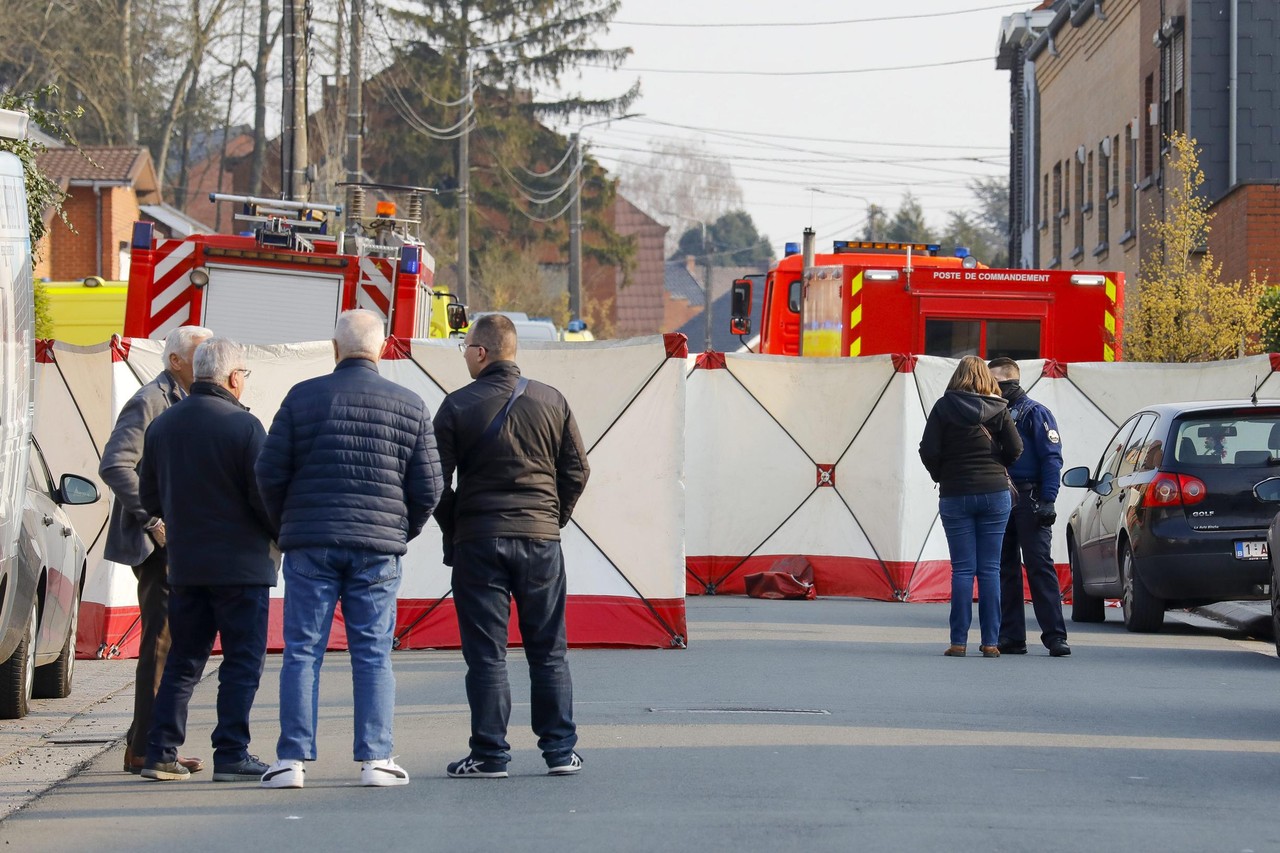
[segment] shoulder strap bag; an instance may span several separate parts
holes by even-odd
[[[521,377],[517,382],[505,406],[497,413],[471,448],[471,454],[483,449],[497,437],[514,403],[525,391],[529,383],[527,378]]]

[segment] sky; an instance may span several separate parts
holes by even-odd
[[[697,140],[728,161],[744,194],[744,206],[779,255],[786,241],[799,241],[805,226],[815,227],[819,249],[829,248],[831,240],[859,237],[869,202],[896,211],[908,190],[923,204],[929,225],[941,231],[949,211],[976,209],[967,184],[975,178],[1008,174],[1009,72],[996,69],[994,59],[1003,16],[1034,7],[1034,0],[1013,4],[990,0],[711,0],[625,0],[600,45],[634,49],[622,69],[585,68],[562,84],[589,96],[618,95],[639,78],[642,96],[630,109],[640,117],[581,129],[592,156],[615,173],[624,162],[646,162],[654,139]]]

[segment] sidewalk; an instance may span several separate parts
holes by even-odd
[[[41,699],[32,701],[32,711],[24,719],[0,721],[0,821],[37,798],[46,791],[74,774],[99,755],[115,746],[126,734],[132,715],[134,674],[136,666],[135,660],[77,660],[71,695],[64,699]]]

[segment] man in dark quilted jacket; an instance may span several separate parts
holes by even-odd
[[[443,481],[430,412],[419,395],[379,375],[377,366],[385,340],[382,319],[368,310],[353,310],[340,314],[333,342],[337,366],[331,374],[301,382],[290,390],[275,417],[255,470],[266,511],[280,531],[278,542],[284,554],[284,647],[280,693],[281,730],[275,763],[262,777],[263,788],[302,788],[306,761],[315,761],[319,674],[337,601],[341,602],[354,679],[354,759],[361,764],[361,784],[369,786],[407,785],[409,775],[392,760],[392,734],[395,681],[390,660],[402,556],[425,525],[441,496]]]

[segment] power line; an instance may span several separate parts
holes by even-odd
[[[827,138],[802,135],[771,133],[756,130],[744,131],[728,130],[724,128],[712,128],[668,122],[644,116],[635,118],[637,122],[645,123],[702,133],[713,133],[729,137],[742,136],[752,140],[757,137],[814,142],[827,142],[856,145],[870,145],[890,147],[971,150],[1007,151],[1009,146],[980,146],[926,143],[901,142],[878,140],[853,140],[845,138]],[[629,133],[633,131],[610,127],[607,132],[614,133]]]
[[[995,57],[985,56],[976,58],[919,64],[853,69],[842,69],[811,71],[781,71],[702,69],[644,68],[616,68],[603,64],[582,63],[580,67],[600,68],[612,70],[621,70],[630,73],[653,73],[728,76],[756,76],[779,77],[852,75],[859,74],[927,69],[995,61]]]
[[[677,22],[611,21],[611,25],[670,28],[761,28],[824,27],[871,23],[926,19],[953,16],[1011,8],[1025,9],[1027,5],[1025,1],[1018,3],[1011,3],[942,12],[827,21],[745,22],[712,23],[702,22]]]

